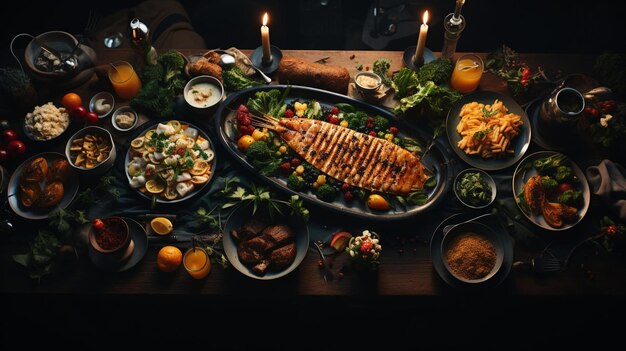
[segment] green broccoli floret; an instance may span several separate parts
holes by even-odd
[[[542,177],[541,181],[542,187],[545,190],[543,191],[549,192],[554,190],[558,186],[558,182],[555,180],[549,177]]]
[[[347,114],[344,118],[348,121],[348,127],[355,130],[359,127],[364,126],[367,124],[367,120],[368,116],[364,113],[359,111],[359,112]]]
[[[168,89],[160,85],[158,81],[151,81],[142,88],[136,96],[131,99],[130,106],[134,109],[151,117],[157,117],[168,118],[172,117],[174,112],[173,110],[174,96],[169,93]]]
[[[318,188],[316,193],[317,197],[323,201],[330,202],[334,201],[336,195],[336,191],[335,190],[332,186],[328,184],[324,184]]]
[[[305,181],[302,177],[295,174],[293,174],[288,177],[287,182],[288,187],[294,190],[299,191],[303,189],[305,185]]]
[[[165,75],[163,76],[165,82],[168,82],[173,79],[178,77],[183,71],[185,65],[185,61],[183,57],[180,53],[175,50],[171,50],[163,54],[158,57],[158,63],[162,65],[164,70]]]
[[[255,160],[266,161],[272,157],[271,152],[266,142],[260,140],[252,143],[248,148],[245,155]]]
[[[567,166],[558,166],[556,170],[555,176],[554,176],[557,181],[560,182],[571,179],[575,176],[571,168]]]
[[[577,207],[580,205],[582,198],[582,192],[578,190],[567,190],[560,195],[557,200],[559,202],[570,206]]]
[[[440,85],[449,81],[453,69],[453,65],[451,60],[442,58],[430,62],[425,64],[418,70],[417,75],[418,81],[423,83],[427,81],[433,81],[435,84]]]
[[[163,80],[164,74],[164,69],[161,64],[157,62],[157,64],[153,65],[147,65],[142,69],[141,74],[141,81],[145,84],[154,80],[159,81]]]
[[[230,69],[223,71],[222,76],[223,76],[224,86],[225,89],[232,92],[242,90],[251,87],[261,85],[263,84],[250,78],[239,68],[235,66]]]
[[[8,101],[22,105],[21,107],[26,107],[31,108],[36,103],[37,93],[33,86],[32,86],[30,78],[21,70],[13,67],[2,67],[0,70],[0,91],[6,96],[11,98],[6,100]]]
[[[375,116],[373,122],[375,127],[379,129],[377,130],[383,131],[387,130],[389,127],[389,120],[381,116]]]

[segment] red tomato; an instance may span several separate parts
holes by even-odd
[[[17,139],[17,135],[15,131],[14,130],[9,128],[0,132],[0,138],[3,144],[7,144],[12,141]]]
[[[565,191],[573,189],[573,186],[569,183],[561,183],[558,188],[561,193],[565,192]]]
[[[99,119],[98,115],[94,112],[87,112],[84,117],[87,123],[92,125],[98,123]]]
[[[87,112],[86,108],[82,106],[79,106],[72,109],[70,113],[73,118],[77,119],[81,119],[85,117],[87,113]]]
[[[97,231],[100,231],[104,229],[105,225],[103,221],[101,219],[97,218],[93,220],[92,224],[93,228]]]
[[[13,140],[7,144],[6,150],[9,157],[16,158],[22,156],[26,151],[26,147],[24,143],[22,141],[18,140]]]

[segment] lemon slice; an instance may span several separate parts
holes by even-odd
[[[207,157],[206,161],[209,162],[211,162],[214,158],[214,152],[210,149],[208,149],[204,151],[206,153]]]
[[[169,125],[173,127],[176,133],[178,133],[181,129],[181,123],[179,121],[175,120],[171,120],[167,122],[166,125]]]
[[[168,187],[164,192],[162,195],[165,199],[169,200],[173,200],[177,198],[178,196],[177,192],[176,192],[174,187]]]
[[[146,140],[150,140],[152,136],[156,131],[156,129],[151,129],[153,130],[148,130],[145,134],[145,138]]]
[[[141,148],[144,144],[144,138],[142,137],[138,137],[140,138],[136,138],[131,141],[131,147],[135,149]]]
[[[160,235],[166,235],[170,233],[173,229],[173,225],[170,220],[164,217],[157,217],[153,219],[152,219],[150,223],[150,225],[154,232]]]
[[[162,192],[165,188],[165,186],[157,181],[153,179],[148,181],[147,181],[145,185],[147,191],[153,194],[158,194]]]
[[[193,168],[188,172],[195,176],[203,175],[208,170],[210,166],[208,162],[204,160],[198,159],[194,162]]]

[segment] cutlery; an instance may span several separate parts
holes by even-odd
[[[223,67],[227,67],[225,68],[231,67],[236,64],[236,59],[232,55],[225,53],[220,55],[220,65]],[[272,79],[263,73],[260,69],[255,66],[251,64],[249,65],[258,72],[262,77],[266,83],[271,83]]]
[[[333,275],[330,269],[330,267],[327,260],[325,255],[323,253],[322,249],[320,245],[321,244],[316,241],[312,241],[319,254],[323,263],[324,275],[323,274],[324,279],[326,282],[334,280],[333,279]]]
[[[453,228],[459,225],[474,221],[492,215],[491,213],[486,213],[465,221],[459,223],[447,225],[443,228],[443,232],[442,230],[444,236]]]
[[[528,265],[533,271],[538,273],[557,272],[563,271],[565,267],[563,262],[556,258],[552,257],[541,256],[537,256],[527,261],[517,261],[513,263],[513,267],[517,267],[524,266]]]

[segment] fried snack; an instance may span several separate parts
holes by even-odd
[[[203,75],[208,75],[216,78],[221,81],[223,81],[222,74],[222,68],[217,64],[213,63],[208,60],[204,58],[199,58],[196,62],[188,64],[187,70],[192,77]]]
[[[38,183],[44,180],[48,173],[48,165],[46,159],[42,157],[37,157],[27,165],[24,169],[21,174],[21,182],[34,182]]]
[[[64,182],[67,178],[69,170],[69,162],[65,159],[54,159],[49,169],[48,176],[47,178],[49,182],[58,181]]]
[[[64,194],[64,187],[62,182],[56,181],[51,183],[46,186],[41,194],[38,202],[37,203],[37,207],[51,207],[56,205],[60,203],[63,198]]]
[[[37,203],[40,197],[41,191],[40,187],[38,183],[29,182],[25,182],[20,184],[20,201],[23,206],[27,208],[33,206],[33,204]]]
[[[81,138],[77,138],[73,140],[70,149],[72,162],[75,166],[90,169],[95,167],[106,160],[107,160],[110,154],[112,147],[108,139],[100,135],[94,134],[87,134]]]
[[[280,82],[286,84],[309,86],[331,91],[343,94],[347,93],[350,80],[350,75],[347,69],[343,67],[325,65],[306,61],[301,59],[289,57],[283,57],[280,63],[278,71]]]
[[[205,53],[203,56],[211,63],[215,64],[219,64],[220,62],[220,54],[214,51],[212,51]]]
[[[496,158],[515,153],[510,142],[520,133],[520,127],[523,123],[520,116],[509,112],[501,101],[495,100],[492,105],[486,105],[476,102],[472,102],[464,105],[461,110],[460,115],[461,119],[457,127],[457,132],[463,137],[456,145],[468,155],[479,155],[484,158]]]

